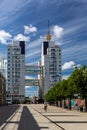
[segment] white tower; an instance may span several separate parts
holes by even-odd
[[[22,101],[24,99],[25,93],[25,42],[23,41],[20,41],[16,42],[12,42],[14,43],[8,46],[7,63],[7,71],[8,69],[7,76],[7,89],[10,96],[12,96],[13,100],[18,100]]]
[[[60,46],[56,45],[55,42],[51,41],[51,37],[50,32],[49,30],[48,33],[46,37],[46,42],[45,40],[42,44],[42,51],[41,64],[43,67],[43,99],[44,97],[44,96],[50,88],[54,86],[54,84],[61,81],[61,50]],[[48,26],[49,28],[49,25]]]

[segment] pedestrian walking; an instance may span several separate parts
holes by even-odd
[[[44,109],[47,113],[47,107],[48,105],[46,101],[44,103]]]

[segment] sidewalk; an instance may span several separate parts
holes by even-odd
[[[68,110],[53,106],[48,106],[48,109],[46,113],[43,108],[43,104],[30,104],[27,106],[32,114],[32,115],[38,124],[38,125],[41,129],[42,130],[87,130],[87,113],[81,112],[74,110],[76,111],[70,110]]]

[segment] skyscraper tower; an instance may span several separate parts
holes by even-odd
[[[49,24],[48,22],[48,34],[46,36],[46,41],[43,41],[42,46],[42,53],[41,60],[41,64],[43,67],[43,90],[42,88],[43,92],[43,99],[44,97],[44,96],[48,91],[50,88],[54,86],[54,84],[61,81],[61,49],[59,45],[56,45],[54,41],[51,41],[50,29]]]
[[[24,99],[25,93],[25,42],[23,41],[20,41],[16,42],[12,42],[14,43],[8,46],[7,57],[7,71],[8,69],[7,76],[7,90],[10,96],[12,96],[14,102],[14,100],[17,100],[22,101]]]

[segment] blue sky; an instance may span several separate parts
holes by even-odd
[[[8,0],[1,0],[0,3],[0,51],[5,59],[7,58],[7,48],[8,44],[12,43],[13,40],[25,40],[26,42],[26,64],[37,64],[41,57],[41,44],[44,39],[45,41],[45,37],[47,33],[47,26],[48,18],[50,21],[50,32],[52,36],[52,40],[56,42],[56,44],[60,45],[62,49],[62,68],[63,78],[67,78],[72,72],[75,66],[80,66],[84,64],[87,65],[87,0],[52,0],[54,1],[46,0],[14,0],[16,1]],[[25,89],[27,94],[29,92],[29,90],[36,93],[37,89],[36,87],[31,88],[31,87]]]

